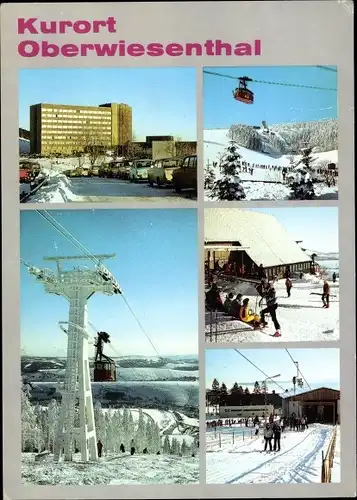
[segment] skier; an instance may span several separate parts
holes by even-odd
[[[121,453],[125,453],[125,448],[122,442],[120,446],[120,451]]]
[[[258,329],[260,325],[259,316],[253,313],[253,311],[249,309],[249,298],[247,298],[243,300],[243,304],[240,311],[240,320],[245,323],[251,325],[254,329]]]
[[[233,293],[229,293],[226,298],[223,305],[224,309],[227,314],[232,314],[233,308]]]
[[[323,289],[322,299],[323,303],[323,308],[329,308],[329,300],[330,288],[329,284],[327,280],[324,280]]]
[[[269,446],[269,451],[272,451],[272,447],[273,429],[272,430],[271,425],[268,423],[267,423],[264,430],[264,438],[265,442],[264,451],[267,451],[268,444]]]
[[[130,454],[133,455],[134,455],[135,451],[135,444],[133,438],[130,443]]]
[[[261,316],[260,321],[263,326],[267,325],[267,322],[265,320],[265,314],[269,313],[272,319],[274,326],[276,330],[274,336],[275,337],[281,337],[280,330],[280,325],[277,319],[276,312],[278,307],[275,288],[269,284],[268,285],[266,295],[267,307],[261,311]]]
[[[259,434],[259,423],[256,423],[255,426],[255,436],[258,436]]]
[[[333,283],[336,283],[336,279],[337,277],[335,271],[332,276]]]
[[[273,426],[274,440],[274,451],[280,451],[280,445],[281,435],[282,429],[279,422],[275,422]]]
[[[99,439],[97,443],[97,447],[98,455],[99,459],[102,455],[102,451],[103,445],[100,439]]]
[[[287,294],[288,299],[291,295],[292,282],[290,278],[287,278],[285,282],[285,283]]]

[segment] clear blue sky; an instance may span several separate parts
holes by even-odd
[[[295,240],[303,240],[301,247],[318,252],[339,252],[338,237],[338,207],[295,207],[293,208],[256,208],[248,210],[256,212],[260,212],[272,215],[277,219]]]
[[[52,215],[93,253],[117,253],[116,259],[106,261],[107,266],[118,280],[129,303],[159,351],[160,355],[197,354],[198,335],[197,322],[197,219],[195,209],[166,209],[99,210],[79,210],[49,211]],[[35,277],[29,274],[25,266],[21,266],[21,323],[22,345],[27,355],[65,355],[66,335],[58,328],[58,321],[68,321],[68,302],[60,296],[46,294],[41,284],[35,282]],[[156,356],[155,352],[130,313],[121,296],[110,297],[97,294],[88,301],[88,318],[98,330],[103,330],[112,335],[113,345],[121,355],[138,354]],[[43,256],[82,255],[79,251],[58,233],[34,211],[21,211],[21,257],[35,266],[56,268],[54,263],[42,261]]]
[[[217,378],[220,383],[224,382],[229,390],[235,382],[245,387],[254,385],[255,380],[261,382],[265,379],[264,375],[233,349],[206,349],[206,387],[211,388],[213,379]],[[329,348],[316,348],[314,349],[288,349],[294,360],[298,361],[300,371],[312,389],[323,386],[334,389],[340,389],[340,374],[339,349]],[[280,375],[276,380],[284,389],[293,389],[292,377],[296,375],[296,369],[291,359],[285,349],[237,349],[248,359],[269,376]],[[271,380],[267,384],[269,391],[283,392]],[[309,390],[306,385],[305,390]]]
[[[146,135],[170,135],[179,136],[184,140],[196,140],[196,68],[119,68],[85,69],[29,69],[19,71],[19,126],[29,130],[29,106],[38,103],[51,103],[95,106],[108,102],[125,103],[133,107],[133,128],[137,140],[144,140]]]
[[[234,124],[260,125],[262,120],[266,120],[268,124],[274,124],[315,120],[330,118],[337,118],[337,92],[266,84],[251,82],[248,86],[255,94],[254,104],[249,105],[233,100],[232,91],[238,86],[238,82],[230,78],[219,77],[204,73],[203,77],[204,97],[204,129],[227,128]],[[256,80],[287,83],[327,88],[337,88],[337,72],[331,71],[314,66],[287,66],[251,67],[223,67],[203,68],[206,70],[236,77],[247,76]]]

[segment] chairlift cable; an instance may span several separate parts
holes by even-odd
[[[250,360],[243,354],[238,350],[236,349],[233,350],[235,351],[253,366],[260,372],[263,374],[266,379],[270,380],[269,376],[254,363]],[[271,379],[271,383],[272,382],[276,385],[284,392],[285,392],[285,389],[277,382],[273,379]]]

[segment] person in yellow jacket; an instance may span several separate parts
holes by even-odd
[[[258,329],[260,325],[260,318],[258,315],[254,314],[252,310],[249,307],[249,298],[245,298],[243,302],[240,312],[240,320],[243,322],[248,324],[252,326],[256,329]]]

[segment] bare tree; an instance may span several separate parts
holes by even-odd
[[[82,138],[82,144],[84,153],[88,155],[89,162],[92,169],[94,166],[104,163],[105,151],[108,147],[103,138],[93,131],[86,131]]]

